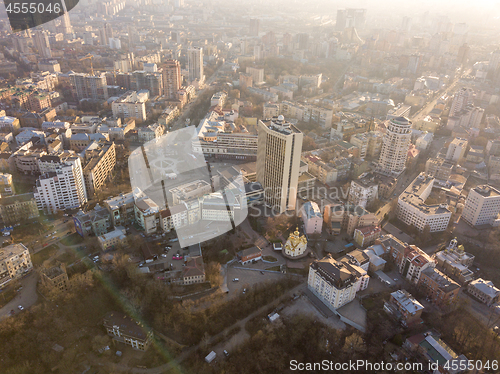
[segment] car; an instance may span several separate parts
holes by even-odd
[[[224,355],[227,357],[229,356],[229,352],[228,354],[227,350],[223,350]]]
[[[394,281],[397,282],[399,280],[396,278],[394,278]]]
[[[165,254],[161,254],[161,257],[165,258],[168,256]]]
[[[73,232],[69,231],[65,234],[68,235],[69,235]]]
[[[185,257],[184,256],[179,254],[176,254],[172,256],[172,259],[175,260],[181,260]]]
[[[248,291],[247,290],[245,287],[243,290],[243,294],[244,294]]]
[[[233,281],[234,282],[238,282],[239,280],[239,278],[233,278],[232,282]]]
[[[259,272],[263,275],[264,275],[264,272],[262,271]]]
[[[21,305],[19,305],[18,308],[21,312],[22,311],[24,310],[24,307]]]

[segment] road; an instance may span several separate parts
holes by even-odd
[[[20,282],[22,289],[14,299],[13,299],[2,308],[0,310],[0,320],[1,320],[9,316],[10,311],[13,310],[15,314],[24,313],[17,308],[20,304],[26,309],[34,305],[38,298],[38,293],[37,295],[36,289],[38,278],[38,274],[33,270],[24,278]]]
[[[182,362],[188,358],[197,350],[201,347],[201,343],[183,351],[177,358],[166,364],[153,368],[147,369],[135,368],[131,368],[127,366],[118,364],[106,363],[106,367],[110,369],[110,372],[118,371],[141,374],[161,374],[175,367],[178,367]],[[283,300],[290,297],[294,293],[302,291],[307,287],[305,283],[302,283],[290,290],[277,299],[261,307],[257,310],[250,314],[245,318],[227,327],[219,333],[211,337],[205,344],[210,345],[221,337],[226,335],[233,329],[237,327],[244,329],[247,321],[263,313]]]

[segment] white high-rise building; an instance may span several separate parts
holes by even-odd
[[[455,93],[453,101],[449,113],[449,117],[453,117],[463,110],[469,105],[473,105],[474,96],[474,92],[472,89],[463,87]]]
[[[274,209],[279,213],[295,209],[301,155],[303,138],[303,133],[296,127],[290,123],[285,121],[284,116],[281,115],[276,118],[268,120],[259,120],[258,127],[257,161],[256,165],[257,173],[257,179],[263,187],[265,203]]]
[[[397,117],[390,120],[383,139],[378,168],[379,172],[386,175],[397,176],[401,174],[405,169],[406,161],[411,139],[411,121],[404,117]]]
[[[486,225],[484,224],[496,225],[498,215],[500,211],[500,191],[488,185],[482,185],[470,190],[466,200],[464,209],[461,216],[464,221],[473,226]]]
[[[203,48],[189,48],[187,54],[188,52],[188,76],[190,81],[200,80],[200,82],[204,81],[203,53]]]
[[[446,159],[454,162],[458,162],[460,159],[464,158],[465,154],[468,144],[468,140],[461,138],[455,138],[450,144],[448,147],[447,153],[446,155]]]
[[[34,193],[38,208],[48,214],[53,214],[60,210],[78,208],[87,202],[87,197],[80,158],[76,157],[67,159],[64,163],[50,165],[54,170],[41,175],[36,182],[36,190]]]

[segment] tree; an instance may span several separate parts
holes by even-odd
[[[206,278],[210,283],[213,287],[219,287],[223,284],[223,279],[221,273],[221,265],[218,263],[214,262],[210,262],[205,268],[205,272]]]

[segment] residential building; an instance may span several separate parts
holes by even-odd
[[[475,258],[472,254],[465,252],[463,245],[459,245],[455,237],[445,249],[434,254],[433,258],[437,265],[437,267],[450,277],[456,280],[461,284],[469,283],[473,278],[473,273],[469,268],[473,263]]]
[[[307,201],[301,208],[301,216],[304,223],[304,227],[305,233],[309,235],[312,234],[321,234],[322,230],[323,222],[323,217],[319,207],[317,203],[313,201]]]
[[[11,132],[15,134],[19,133],[20,127],[20,122],[18,118],[6,116],[4,116],[6,115],[0,116],[0,130],[7,133]]]
[[[168,99],[177,99],[177,93],[180,89],[182,85],[181,67],[179,61],[175,60],[168,60],[162,65],[163,83],[163,95]]]
[[[500,289],[494,286],[493,282],[484,280],[482,278],[478,278],[469,283],[467,289],[468,293],[476,299],[485,304],[490,306],[496,303],[500,298]]]
[[[106,77],[104,72],[98,75],[92,75],[80,73],[73,73],[69,75],[69,76],[74,96],[79,100],[84,99],[103,100],[107,100],[109,96],[108,95]]]
[[[203,55],[203,48],[199,47],[200,48],[189,48],[187,52],[188,60],[188,77],[190,82],[197,80],[200,82],[203,82],[205,78],[204,74]]]
[[[330,257],[327,257],[323,259],[312,263],[309,268],[308,283],[308,288],[315,295],[330,309],[335,310],[350,302],[355,298],[361,279],[355,269],[357,268],[362,269],[354,265],[348,263],[337,261]]]
[[[114,169],[116,162],[116,157],[115,144],[112,142],[93,142],[84,152],[85,154],[84,159],[85,165],[83,170],[83,174],[87,193],[88,196],[92,196],[103,188],[108,180]]]
[[[118,341],[130,345],[134,350],[146,351],[153,340],[153,331],[145,327],[140,323],[120,312],[113,311],[108,313],[103,320],[103,325],[109,336]]]
[[[91,210],[85,213],[81,210],[73,216],[73,220],[75,227],[76,232],[83,237],[85,237],[93,235],[98,237],[108,232],[112,228],[112,223],[109,211],[106,208],[102,207],[97,203],[93,210]]]
[[[384,309],[393,312],[395,308],[396,312],[397,310],[396,316],[406,325],[421,321],[421,316],[424,309],[424,306],[413,297],[410,293],[405,290],[399,290],[394,292],[390,296],[389,303],[384,305]],[[392,305],[394,309],[391,308]]]
[[[401,117],[405,117],[408,118],[410,114],[411,106],[412,105],[405,105],[400,103],[395,107],[387,112],[387,116],[386,119],[389,120],[395,118]]]
[[[28,248],[22,244],[18,244],[11,244],[0,249],[0,288],[3,288],[6,284],[12,280],[19,279],[33,268],[31,257]]]
[[[134,220],[135,214],[134,210],[134,206],[135,202],[133,192],[123,193],[115,197],[109,198],[103,201],[104,207],[106,207],[109,212],[111,219],[113,227],[127,225],[131,224]]]
[[[386,131],[384,136],[377,170],[383,174],[393,176],[399,176],[406,168],[407,155],[411,139],[411,121],[404,117],[399,117],[389,120]]]
[[[0,199],[0,215],[3,225],[14,225],[29,220],[34,219],[39,217],[39,212],[36,200],[33,193],[28,193],[24,194],[16,195],[8,197],[4,197]]]
[[[63,262],[59,265],[48,268],[42,268],[40,272],[41,276],[42,284],[50,290],[67,291],[70,286],[69,279],[67,273],[65,264]]]
[[[453,170],[454,164],[442,158],[430,158],[426,161],[425,170],[426,174],[440,180],[448,180],[451,175]]]
[[[366,226],[364,227],[359,227],[354,230],[353,240],[362,248],[369,246],[381,235],[381,228],[377,226]]]
[[[311,122],[319,124],[323,129],[331,129],[334,118],[333,109],[319,107],[314,105],[297,103],[289,101],[284,101],[279,104],[279,114],[283,115],[287,118],[292,118],[309,123]]]
[[[439,232],[447,229],[451,217],[451,212],[448,208],[447,204],[437,204],[429,205],[425,203],[431,192],[435,179],[422,173],[405,189],[398,199],[397,212],[397,217],[406,224],[415,226],[421,233],[428,226],[431,232]]]
[[[454,138],[453,140],[448,147],[448,149],[446,155],[446,159],[456,163],[465,157],[465,153],[468,145],[468,141],[466,139],[458,138]]]
[[[146,127],[140,127],[138,130],[138,138],[139,142],[143,143],[147,143],[147,142],[160,137],[164,134],[164,127],[158,123],[154,124],[153,124]]]
[[[169,232],[173,229],[175,230],[183,227],[189,225],[188,215],[188,211],[187,207],[185,203],[180,204],[168,207],[164,210],[160,211],[160,224],[164,232]]]
[[[348,200],[351,204],[360,206],[364,208],[372,203],[378,199],[378,184],[373,180],[366,178],[360,178],[351,181],[349,191],[349,195]]]
[[[339,234],[343,229],[352,237],[356,228],[368,226],[378,226],[379,222],[377,216],[365,210],[364,208],[350,204],[336,203],[338,204],[329,204],[325,206],[324,215],[324,221],[326,224],[327,230],[332,234]]]
[[[54,214],[61,210],[79,208],[87,202],[87,196],[80,159],[78,158],[71,158],[58,166],[55,171],[48,172],[40,176],[36,183],[34,196],[37,202],[38,209],[43,211],[47,214]]]
[[[205,283],[205,273],[204,264],[202,256],[196,256],[194,257],[190,257],[188,258],[182,271],[182,285],[188,285],[198,283]]]
[[[227,93],[220,91],[221,92],[217,92],[212,95],[210,105],[211,107],[216,106],[220,107],[222,109],[224,106],[226,102],[227,97]]]
[[[431,302],[439,307],[443,307],[448,306],[454,303],[458,300],[458,294],[460,290],[460,285],[447,276],[439,270],[435,268],[430,267],[422,271],[418,284],[418,288],[425,293],[427,298],[431,300]]]
[[[473,104],[475,95],[473,89],[463,87],[456,92],[450,108],[449,117],[453,117],[468,106]]]
[[[335,31],[343,31],[347,28],[351,28],[353,27],[357,29],[363,29],[366,24],[366,14],[367,10],[359,8],[350,8],[346,9],[338,9],[337,11]]]
[[[138,225],[143,229],[146,235],[148,235],[156,233],[159,226],[159,207],[154,201],[147,197],[141,197],[135,201],[134,209],[135,215],[135,220]]]
[[[259,119],[258,128],[257,173],[257,180],[261,183],[264,190],[264,195],[265,203],[274,209],[280,214],[286,211],[295,209],[299,175],[300,161],[302,147],[303,135],[301,131],[289,122],[285,121],[284,117],[281,115],[276,118],[263,121]]]
[[[117,249],[120,246],[126,244],[126,229],[121,226],[117,226],[114,230],[107,233],[101,234],[103,235],[98,236],[98,243],[102,251],[107,252],[105,251]]]
[[[119,98],[112,103],[112,109],[114,118],[121,118],[122,120],[128,118],[133,118],[136,122],[140,123],[146,120],[146,110],[145,103],[148,99],[148,95],[142,92],[132,91],[128,91]]]
[[[497,217],[500,211],[500,191],[493,187],[488,185],[483,185],[471,189],[467,197],[461,217],[467,223],[472,226],[491,225],[497,225],[499,222]]]
[[[370,131],[368,132],[355,134],[350,137],[349,141],[352,145],[356,146],[359,150],[359,157],[363,159],[365,158],[374,159],[379,157],[381,151],[382,143],[383,138],[381,133],[377,131]]]
[[[264,70],[263,68],[246,67],[246,73],[251,75],[252,79],[254,85],[260,85],[263,83],[265,83]]]
[[[280,114],[280,104],[276,103],[269,102],[263,104],[263,119],[268,119],[279,116]]]
[[[396,253],[393,249],[393,258],[395,258],[395,262],[399,269],[400,274],[414,284],[418,284],[422,271],[428,268],[435,267],[436,265],[432,258],[424,252],[419,248],[413,245],[410,245],[405,248],[403,253]]]
[[[16,193],[15,192],[13,181],[12,178],[12,174],[6,173],[0,173],[0,198],[2,198],[10,196]]]
[[[457,374],[469,372],[467,369],[471,363],[463,354],[461,355],[456,354],[449,346],[436,335],[433,335],[430,331],[423,334],[418,334],[406,339],[404,346],[412,352],[418,353],[421,358],[430,364],[438,366],[433,372],[433,374],[443,373],[444,374]]]
[[[291,232],[282,250],[283,256],[294,259],[304,257],[307,252],[307,239],[305,235],[300,235],[298,228],[293,232]]]
[[[256,246],[240,251],[237,255],[238,255],[239,262],[243,265],[245,265],[262,259],[262,252],[260,248]]]

